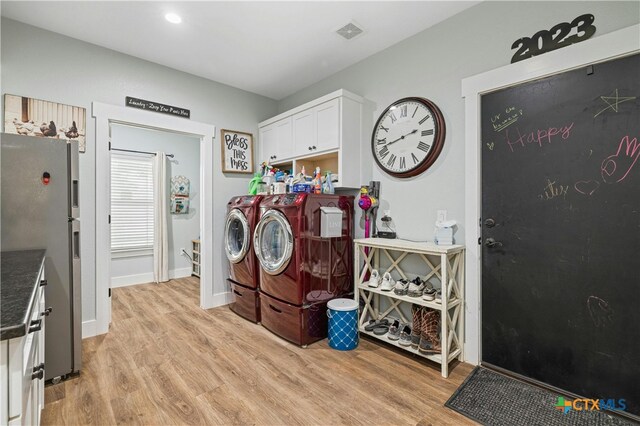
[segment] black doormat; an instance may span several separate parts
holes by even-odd
[[[473,420],[486,425],[524,426],[537,425],[553,426],[578,425],[633,425],[633,423],[609,414],[605,411],[583,411],[570,410],[566,413],[556,408],[559,395],[482,367],[476,367],[469,376],[444,405]]]

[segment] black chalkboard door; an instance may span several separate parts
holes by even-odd
[[[625,399],[628,413],[640,414],[640,143],[640,54],[604,62],[482,95],[482,222],[483,226],[482,319],[482,362],[587,398]]]

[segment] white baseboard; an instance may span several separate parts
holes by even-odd
[[[153,275],[152,271],[147,273],[130,275],[115,277],[111,277],[111,288],[115,288],[147,283],[153,282]],[[169,279],[182,278],[187,277],[191,275],[192,268],[186,267],[188,268],[182,268],[169,271]]]
[[[83,321],[82,324],[82,339],[84,339],[98,335],[97,334],[97,322],[94,318],[94,320]]]
[[[203,309],[209,309],[221,306],[227,305],[233,301],[232,292],[224,292],[220,293],[214,294],[207,306],[203,306]]]

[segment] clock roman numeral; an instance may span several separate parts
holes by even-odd
[[[412,159],[414,163],[414,165],[418,163],[419,161],[417,157],[416,157],[414,153],[410,154],[412,155]]]
[[[430,115],[425,116],[423,119],[422,118],[419,122],[420,126],[421,125],[427,120],[430,118]]]
[[[423,130],[421,133],[422,136],[434,135],[434,129],[429,129],[427,130]]]
[[[394,164],[396,159],[397,158],[395,154],[391,154],[391,155],[387,163],[387,164],[389,167],[393,167]]]
[[[385,128],[384,126],[380,125],[379,128],[380,126],[380,130],[385,130],[383,131],[388,132],[389,128]]]
[[[406,167],[406,159],[404,156],[400,158],[400,169],[405,169]]]
[[[427,152],[430,150],[431,146],[423,142],[419,142],[418,147],[418,149],[423,150],[421,151]]]
[[[383,159],[389,154],[389,151],[387,146],[384,146],[380,149],[379,154],[380,158]]]
[[[397,119],[393,112],[392,111],[389,115],[390,119],[391,117],[391,122],[392,124],[396,122],[394,121],[397,121]]]
[[[400,109],[400,117],[402,118],[407,117],[407,112],[408,106],[406,105],[402,105]]]
[[[382,138],[384,139],[377,139],[377,143],[378,145],[382,145],[386,143],[386,138]]]
[[[419,107],[417,105],[412,115],[412,118],[414,118],[414,117],[417,112]]]

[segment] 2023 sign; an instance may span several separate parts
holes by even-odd
[[[517,40],[512,44],[511,49],[518,49],[512,57],[511,63],[513,63],[576,43],[586,40],[592,36],[595,32],[596,28],[593,24],[595,17],[591,14],[585,14],[576,18],[570,23],[563,22],[556,25],[549,30],[543,30],[536,33],[531,37],[524,37]]]

